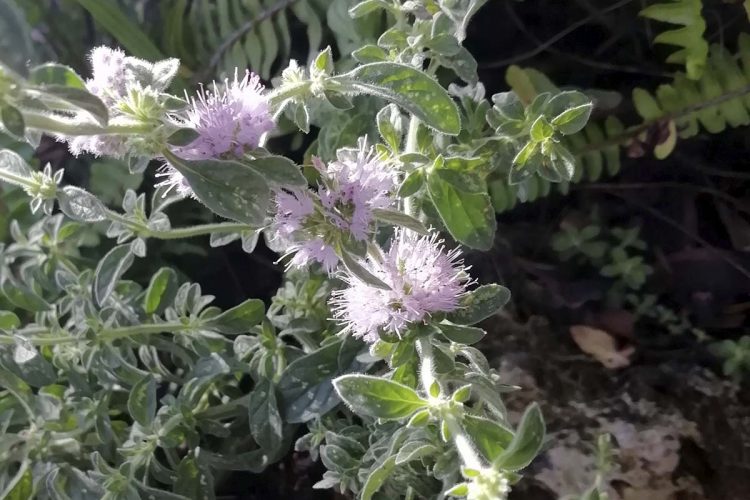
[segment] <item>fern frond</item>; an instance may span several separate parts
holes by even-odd
[[[682,26],[683,27],[668,30],[661,33],[654,38],[654,43],[670,45],[680,47],[666,59],[667,63],[685,64],[688,78],[697,80],[703,75],[709,50],[708,44],[703,36],[706,28],[706,23],[702,15],[702,0],[669,0],[665,2],[651,5],[640,11],[641,16],[658,21]]]
[[[200,77],[209,77],[215,74],[232,74],[235,68],[250,68],[264,79],[270,79],[276,67],[290,58],[292,47],[290,31],[290,18],[306,27],[309,53],[308,58],[318,52],[322,42],[326,0],[169,0],[170,5],[168,9],[170,22],[165,26],[165,42],[172,53],[191,62],[191,66],[202,69]]]
[[[672,83],[660,85],[653,93],[641,88],[633,89],[633,103],[643,122],[627,128],[612,115],[602,123],[590,122],[580,133],[565,137],[566,145],[576,156],[576,169],[571,183],[588,181],[594,182],[605,176],[613,176],[621,170],[621,149],[625,148],[629,156],[639,156],[652,152],[659,159],[666,158],[671,152],[678,138],[685,139],[697,135],[701,130],[713,134],[720,133],[727,129],[750,125],[750,34],[741,34],[738,41],[738,53],[732,54],[723,46],[714,44],[710,48],[703,75],[697,80],[691,80],[683,73],[678,73]],[[568,193],[570,183],[563,183],[553,186],[546,180],[534,175],[519,185],[510,185],[503,174],[490,180],[490,193],[497,212],[511,209],[519,202],[533,201],[547,195],[555,189],[563,193]],[[537,70],[514,67],[508,69],[507,78],[514,91],[531,99],[540,92],[559,90],[546,76]]]
[[[633,101],[639,115],[648,123],[657,120],[674,120],[679,137],[688,138],[696,135],[701,128],[712,134],[723,132],[728,126],[734,128],[750,124],[750,35],[741,34],[738,42],[739,52],[734,56],[725,48],[717,44],[712,45],[704,74],[698,81],[689,80],[684,74],[678,74],[672,83],[659,86],[654,95],[641,88],[633,89]]]

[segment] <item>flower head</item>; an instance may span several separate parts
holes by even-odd
[[[136,75],[128,63],[130,59],[137,60],[126,56],[122,50],[102,46],[92,49],[89,55],[89,60],[92,67],[92,77],[85,82],[87,90],[99,98],[108,108],[111,114],[117,103],[127,95],[128,87],[138,83]],[[112,135],[90,135],[92,136],[60,137],[58,139],[67,141],[71,153],[76,156],[85,153],[101,156],[105,155],[120,158],[124,157],[127,151],[126,141],[124,137]]]
[[[247,151],[258,147],[262,136],[273,129],[275,125],[270,113],[270,105],[262,92],[264,88],[261,84],[258,76],[247,71],[242,79],[238,79],[238,74],[236,70],[233,81],[226,79],[223,89],[213,83],[213,91],[201,87],[196,98],[191,99],[191,106],[187,113],[187,125],[194,128],[199,134],[195,140],[186,146],[175,149],[175,153],[186,159],[200,159],[219,158],[226,155],[237,157],[241,156]]]
[[[314,262],[321,263],[329,273],[334,271],[338,263],[335,248],[340,242],[365,242],[374,230],[373,209],[389,207],[393,201],[391,193],[395,186],[392,171],[366,147],[365,140],[360,140],[358,149],[339,151],[337,160],[326,165],[316,157],[312,163],[321,174],[322,181],[316,194],[308,190],[279,191],[276,196],[277,211],[274,223],[276,238],[285,243],[289,254],[297,252],[288,264],[293,267],[302,267]]]
[[[408,230],[397,230],[388,252],[380,258],[369,257],[364,264],[367,270],[389,286],[389,290],[375,288],[353,275],[346,275],[347,288],[334,292],[332,302],[335,317],[346,323],[346,329],[369,342],[375,342],[382,332],[400,334],[411,324],[425,320],[433,313],[454,311],[459,306],[459,302],[465,291],[468,280],[466,269],[460,259],[460,250],[456,249],[446,252],[442,240],[438,240],[436,233],[429,236],[420,236]]]

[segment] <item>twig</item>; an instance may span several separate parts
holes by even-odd
[[[612,71],[639,74],[663,78],[674,78],[674,73],[651,70],[634,66],[622,65],[613,64],[589,59],[573,54],[568,53],[550,46],[544,48],[544,51],[570,59],[581,64],[596,68]],[[531,32],[519,17],[514,8],[512,3],[508,2],[504,5],[511,19],[521,32],[527,36],[534,43],[539,44],[543,43],[535,34]]]
[[[616,190],[637,190],[667,188],[681,189],[695,192],[708,194],[721,199],[735,206],[740,211],[750,214],[750,208],[745,207],[741,201],[719,190],[703,186],[696,186],[675,182],[652,182],[650,183],[602,183],[584,184],[572,186],[572,189],[579,190],[603,190],[607,191]]]
[[[540,53],[555,43],[589,22],[594,18],[598,16],[594,14],[591,14],[569,26],[555,35],[543,42],[535,48],[527,52],[502,60],[488,63],[481,66],[483,68],[493,68],[506,66],[534,56]],[[634,0],[620,0],[620,1],[602,10],[598,14],[599,16],[613,11],[623,7]]]
[[[640,203],[614,192],[609,193],[640,209],[646,211],[656,218],[669,225],[717,256],[746,277],[750,279],[750,272],[744,267],[733,259],[729,257],[726,253],[721,251],[699,236],[692,233],[683,227],[676,221],[651,207]]]
[[[587,152],[600,150],[608,146],[620,145],[637,136],[657,123],[673,120],[678,120],[698,111],[721,104],[727,101],[750,94],[750,83],[744,86],[721,95],[709,100],[697,103],[677,111],[666,113],[657,118],[645,122],[620,134],[611,137],[599,143],[590,143],[579,150],[574,151],[574,154],[579,155]]]

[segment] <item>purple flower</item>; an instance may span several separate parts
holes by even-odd
[[[241,81],[235,69],[234,81],[226,80],[223,88],[219,88],[214,81],[213,92],[202,87],[197,94],[197,99],[192,99],[185,125],[194,128],[199,136],[187,146],[174,148],[173,152],[183,158],[190,160],[215,159],[226,157],[240,157],[246,152],[258,147],[262,136],[273,129],[275,125],[270,113],[270,106],[267,100],[262,94],[263,89],[258,76],[247,71]],[[173,189],[182,196],[193,196],[193,192],[185,178],[171,165],[165,164],[157,175],[166,178],[155,186],[168,186],[166,193]]]
[[[129,86],[137,83],[137,77],[127,64],[128,58],[122,50],[101,46],[90,51],[89,60],[92,66],[92,78],[85,82],[87,90],[101,99],[103,103],[107,106],[112,114],[117,103],[125,97]],[[124,157],[127,152],[126,141],[124,137],[113,135],[92,135],[71,137],[61,136],[57,139],[68,142],[70,153],[77,156],[86,152],[100,157],[104,155],[119,158]]]
[[[411,231],[399,229],[395,234],[388,252],[379,259],[369,257],[364,264],[369,271],[389,286],[390,290],[375,288],[352,275],[345,275],[344,280],[349,284],[347,288],[334,292],[331,302],[335,317],[346,324],[346,330],[370,343],[380,339],[380,332],[401,335],[410,324],[422,321],[437,312],[449,312],[456,309],[468,283],[468,277],[458,249],[446,252],[442,240],[437,240],[437,235],[420,236]]]
[[[181,157],[191,160],[217,158],[227,155],[237,157],[242,156],[245,152],[258,147],[262,136],[273,129],[275,125],[272,118],[268,101],[262,94],[263,89],[258,76],[247,71],[242,79],[238,79],[238,73],[236,69],[233,81],[226,79],[224,87],[220,88],[214,82],[212,91],[201,88],[197,95],[197,99],[191,99],[191,106],[187,113],[187,126],[193,127],[199,134],[198,138],[186,146],[173,150]]]
[[[373,209],[389,207],[394,202],[390,192],[395,188],[393,173],[366,145],[365,140],[360,140],[358,149],[339,150],[337,160],[327,165],[317,158],[313,158],[313,164],[321,174],[322,182],[318,187],[317,196],[309,190],[279,191],[276,197],[277,212],[274,223],[275,238],[286,246],[287,254],[297,252],[288,264],[293,267],[302,267],[315,262],[321,263],[328,273],[332,273],[338,263],[335,248],[338,244],[350,241],[362,242],[367,240],[374,230]]]

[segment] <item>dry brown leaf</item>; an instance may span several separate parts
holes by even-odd
[[[606,367],[612,369],[622,368],[630,365],[630,357],[636,351],[632,345],[620,350],[619,351],[615,338],[606,331],[594,328],[584,325],[575,325],[570,327],[570,332],[573,339],[582,351],[589,354]]]

